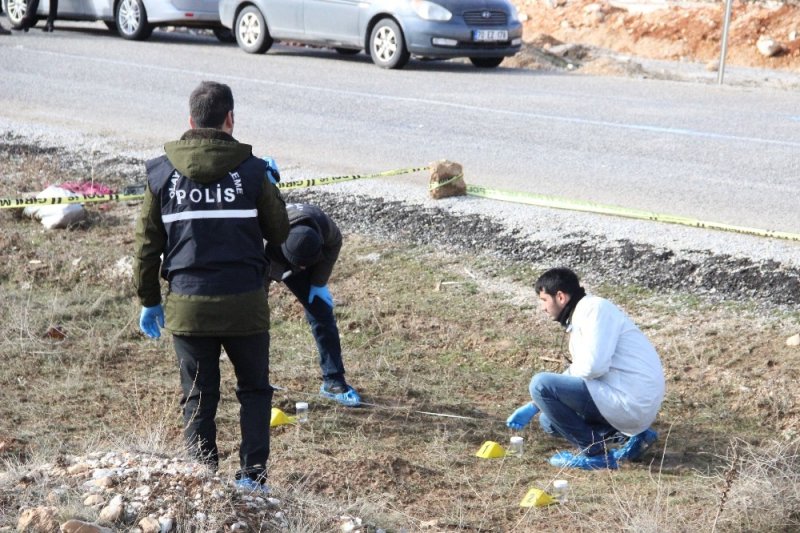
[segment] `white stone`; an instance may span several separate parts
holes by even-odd
[[[83,473],[88,471],[90,467],[87,463],[83,462],[74,464],[67,467],[67,473],[71,475],[75,475]]]
[[[796,334],[792,336],[791,336],[786,339],[786,345],[789,346],[800,346],[800,334]]]
[[[97,506],[101,505],[105,503],[105,498],[98,494],[89,494],[83,501],[83,505],[90,507]]]
[[[104,468],[97,468],[99,469],[95,469],[92,473],[92,477],[95,479],[112,476],[114,474],[113,470]]]
[[[157,519],[153,517],[148,516],[139,521],[138,525],[142,531],[142,533],[160,533],[161,529],[161,525]]]
[[[106,523],[113,523],[119,520],[123,513],[124,509],[122,495],[115,495],[107,506],[102,509],[99,514],[98,521]]]
[[[114,486],[114,480],[109,476],[98,478],[93,480],[93,484],[98,487],[105,488],[109,488]]]
[[[49,507],[40,507],[23,509],[18,520],[17,527],[17,531],[52,531],[59,527],[58,523],[56,520],[57,508],[48,506]]]
[[[172,530],[174,522],[172,518],[166,517],[159,517],[158,521],[161,527],[160,529],[160,533],[168,533]]]
[[[758,40],[756,44],[757,49],[763,56],[767,57],[771,57],[777,54],[783,50],[783,45],[774,39],[766,35],[762,35]]]
[[[147,485],[144,485],[137,487],[134,491],[135,494],[140,497],[144,497],[148,496],[151,492],[151,487]]]
[[[66,522],[60,526],[60,531],[63,533],[113,533],[112,529],[105,528],[93,523],[86,522],[74,519],[73,519]]]

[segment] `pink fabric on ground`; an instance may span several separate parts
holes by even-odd
[[[95,195],[104,195],[114,193],[113,189],[104,185],[90,182],[76,183],[72,182],[68,182],[58,185],[62,188],[78,194]]]

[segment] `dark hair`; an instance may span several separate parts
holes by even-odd
[[[573,297],[582,290],[578,277],[573,271],[567,268],[561,267],[548,270],[541,275],[535,283],[534,288],[537,294],[543,291],[550,296],[555,296],[558,290]]]
[[[234,105],[232,91],[228,85],[204,80],[190,95],[190,115],[197,127],[204,128],[219,128],[223,125],[228,112],[233,111]]]

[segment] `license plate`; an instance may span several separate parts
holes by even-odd
[[[473,40],[476,42],[491,42],[508,41],[508,30],[473,30]]]

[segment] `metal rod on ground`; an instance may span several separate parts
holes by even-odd
[[[359,404],[361,405],[373,407],[379,409],[397,411],[402,411],[439,417],[460,419],[467,420],[490,420],[495,421],[495,419],[489,418],[478,418],[469,416],[416,410],[403,406],[387,406],[363,401]],[[317,396],[316,394],[297,391],[282,387],[272,384],[271,387],[276,391],[289,392],[306,396]]]
[[[730,21],[732,9],[732,0],[726,0],[726,4],[723,28],[720,58],[719,63],[717,82],[720,86],[723,82],[726,56],[727,52],[728,40]]]

